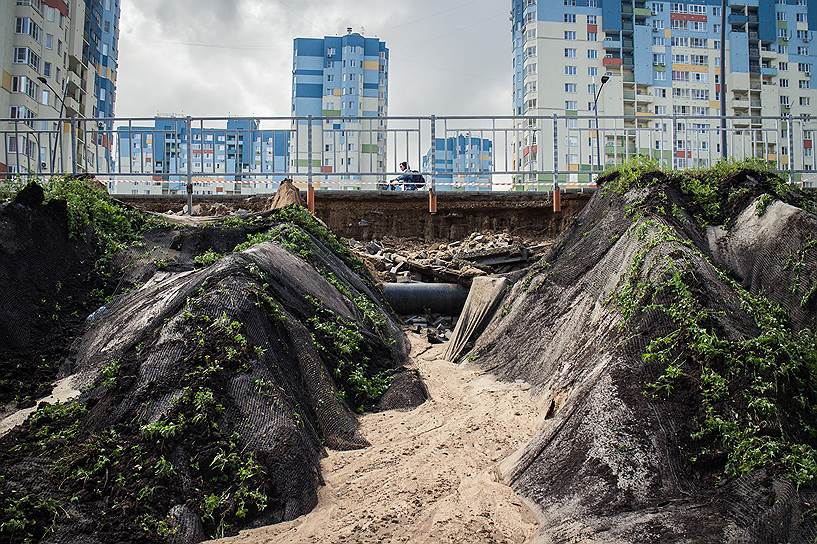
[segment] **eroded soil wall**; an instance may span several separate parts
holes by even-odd
[[[428,214],[427,193],[359,193],[328,191],[316,194],[316,213],[339,236],[361,240],[379,239],[388,236],[402,238],[449,241],[461,239],[476,231],[509,231],[513,233],[555,237],[568,227],[590,198],[590,193],[562,195],[562,212],[554,214],[549,195],[545,193],[463,193],[438,195],[438,214]],[[180,211],[184,205],[184,196],[154,196],[124,195],[116,197],[146,210],[155,212]],[[262,210],[268,201],[266,197],[208,196],[195,198],[195,203],[222,204],[232,209]]]

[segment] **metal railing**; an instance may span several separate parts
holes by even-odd
[[[809,186],[817,183],[817,161],[813,144],[817,120],[808,116],[728,116],[723,130],[719,116],[657,115],[640,111],[624,116],[563,115],[539,116],[399,116],[384,117],[322,116],[237,118],[208,117],[0,119],[0,177],[42,177],[58,174],[90,174],[105,181],[113,194],[261,194],[274,192],[282,178],[290,178],[307,190],[314,204],[314,192],[322,189],[375,190],[411,189],[412,183],[388,183],[402,174],[399,164],[407,161],[425,183],[420,188],[430,193],[430,207],[435,193],[449,190],[540,191],[592,189],[600,170],[638,155],[653,157],[663,168],[680,169],[710,166],[722,158],[721,139],[725,132],[727,146],[725,156],[735,159],[756,158],[767,162],[794,182]]]

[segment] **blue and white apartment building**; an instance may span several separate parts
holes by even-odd
[[[603,135],[602,164],[626,153],[639,153],[659,158],[675,167],[704,166],[720,151],[719,137],[708,138],[719,121],[694,118],[719,115],[721,73],[727,73],[727,115],[745,116],[747,121],[733,127],[750,129],[735,137],[754,135],[754,151],[785,167],[792,156],[798,168],[814,166],[813,134],[808,130],[796,134],[797,149],[788,150],[786,128],[756,117],[813,114],[817,111],[817,0],[728,0],[725,71],[720,65],[721,0],[668,1],[646,0],[511,0],[513,49],[513,114],[518,115],[592,115],[594,93],[604,74],[611,76],[599,99],[599,115],[632,116],[621,128],[653,129],[651,137],[635,137],[635,132]],[[561,183],[590,179],[579,175],[595,164],[596,135],[590,130],[565,137],[559,144],[560,168],[577,173],[563,176]],[[513,156],[522,168],[531,161],[552,165],[552,145],[541,146],[530,135],[517,143]],[[544,176],[538,180],[516,179],[520,187],[552,182],[552,177]],[[658,115],[677,116],[675,132],[669,119],[652,119]],[[729,153],[739,155],[743,146],[734,144]],[[640,136],[650,135],[650,130],[640,130]],[[590,128],[584,119],[582,128]]]
[[[372,189],[386,177],[386,125],[383,119],[388,113],[388,87],[389,53],[385,43],[377,38],[368,38],[347,29],[347,34],[339,37],[309,38],[295,38],[293,46],[292,103],[292,116],[326,118],[323,122],[313,121],[312,164],[314,186],[319,189]],[[290,170],[300,172],[293,177],[298,181],[305,181],[308,168],[308,143],[307,120],[299,120],[296,134],[290,143]],[[362,173],[365,175],[345,175],[345,171]]]
[[[469,133],[452,137],[435,139],[435,188],[439,191],[492,191],[493,144],[490,139],[475,137]],[[431,149],[423,157],[422,172],[431,172]]]
[[[290,134],[289,130],[263,130],[256,119],[229,119],[224,127],[192,127],[192,142],[188,141],[186,119],[181,117],[156,117],[153,126],[120,126],[117,130],[116,169],[115,182],[109,182],[109,191],[119,194],[186,194],[188,153],[191,158],[195,194],[253,194],[274,192],[287,172]],[[126,174],[150,174],[140,176]]]

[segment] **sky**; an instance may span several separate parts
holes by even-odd
[[[389,115],[507,115],[511,113],[512,86],[510,4],[507,0],[122,0],[116,117],[152,117],[157,114],[180,114],[196,116],[290,116],[293,38],[345,34],[346,28],[385,40],[390,51]]]

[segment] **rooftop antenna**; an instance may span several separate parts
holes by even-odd
[[[353,27],[347,27],[347,34],[351,34],[353,29],[351,28]]]
[[[360,33],[365,36],[365,27],[363,26],[359,27],[361,28]]]

